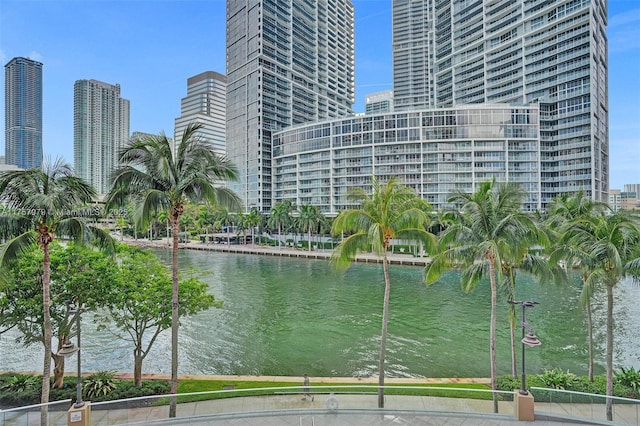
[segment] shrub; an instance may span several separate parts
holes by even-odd
[[[169,393],[170,389],[170,384],[166,381],[153,380],[151,381],[146,381],[142,382],[141,386],[137,387],[130,381],[122,382],[118,387],[118,388],[111,392],[105,400],[112,400],[132,398],[153,395],[160,395]]]
[[[88,377],[83,385],[84,395],[89,399],[95,399],[106,395],[110,393],[116,388],[119,381],[115,377],[115,372],[111,371],[100,371]]]
[[[544,373],[539,376],[545,385],[550,388],[556,389],[565,390],[569,389],[576,379],[575,374],[571,373],[567,370],[566,372],[559,368],[555,368],[551,370],[544,370]]]
[[[520,379],[509,376],[498,376],[497,379],[497,389],[504,391],[512,391],[519,388],[521,383]]]
[[[40,379],[36,376],[26,375],[22,374],[18,374],[6,379],[0,388],[4,391],[16,393],[26,392],[33,389],[37,389]]]
[[[627,369],[621,366],[620,372],[614,372],[615,382],[625,386],[629,388],[635,393],[637,393],[640,387],[640,371],[636,371],[634,367]]]

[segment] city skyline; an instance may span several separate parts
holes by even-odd
[[[92,79],[117,82],[121,85],[123,97],[131,100],[131,131],[156,132],[164,131],[170,137],[173,133],[173,120],[180,115],[180,104],[187,78],[207,70],[225,73],[225,1],[171,1],[138,2],[132,1],[21,1],[5,0],[0,5],[0,58],[4,65],[15,56],[29,57],[44,63],[44,110],[43,143],[45,156],[60,157],[73,164],[73,82],[78,79]],[[609,0],[609,42],[610,171],[610,188],[621,188],[624,184],[640,182],[635,163],[640,159],[640,91],[634,75],[640,70],[640,4],[632,0]],[[391,25],[391,0],[354,0],[355,18],[355,112],[364,112],[364,98],[368,93],[392,89]],[[21,30],[27,19],[30,23],[28,34]],[[5,146],[3,134],[0,149]]]

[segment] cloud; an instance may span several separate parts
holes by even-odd
[[[614,15],[609,18],[608,23],[609,29],[614,29],[620,26],[624,26],[628,24],[633,24],[640,21],[640,8],[630,10]]]
[[[608,28],[609,48],[612,53],[625,52],[640,49],[640,9],[633,9],[611,16],[608,22]]]

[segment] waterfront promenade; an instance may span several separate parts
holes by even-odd
[[[300,248],[267,246],[252,244],[227,244],[207,243],[191,241],[179,244],[180,249],[186,249],[202,251],[213,251],[229,253],[258,255],[282,257],[292,257],[330,260],[332,251],[327,249],[314,249],[310,252],[306,246]],[[389,263],[394,265],[417,266],[423,267],[427,265],[429,261],[429,257],[417,257],[412,254],[396,253],[389,253],[388,256]],[[170,249],[171,247],[166,238],[159,240],[135,239],[125,237],[121,242],[142,247],[165,248]],[[380,257],[370,253],[361,253],[356,256],[356,262],[369,263],[383,263]]]

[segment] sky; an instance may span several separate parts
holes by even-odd
[[[73,165],[73,85],[76,80],[93,79],[121,86],[121,97],[131,100],[130,131],[173,134],[174,119],[180,115],[180,99],[186,95],[186,82],[188,78],[204,71],[225,72],[225,0],[0,0],[0,60],[4,66],[12,57],[25,56],[43,63],[43,147],[45,155],[53,159],[61,157]],[[622,188],[625,183],[640,183],[640,0],[608,0],[610,157],[610,188]],[[355,44],[356,112],[363,112],[365,94],[392,88],[391,23],[391,0],[353,0],[355,11]],[[0,133],[0,155],[4,153],[5,135]],[[4,84],[0,84],[0,98],[4,99]],[[4,101],[0,105],[0,117],[4,118]]]

